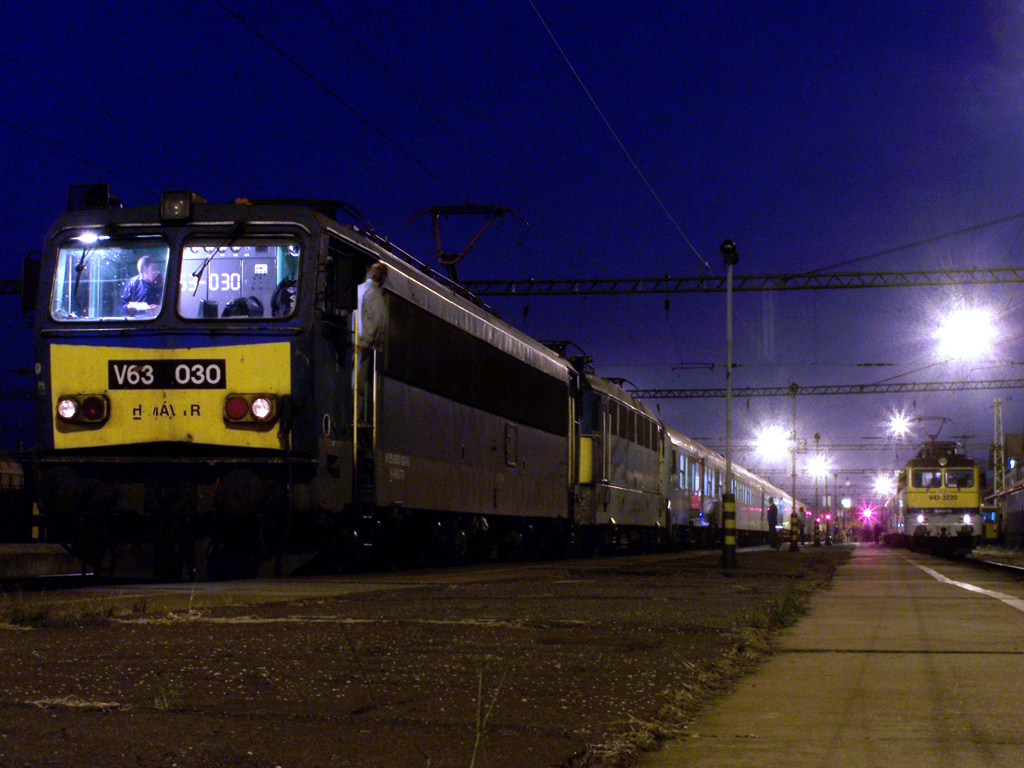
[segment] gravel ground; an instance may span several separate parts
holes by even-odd
[[[142,603],[125,610],[110,605],[67,616],[6,595],[0,616],[3,675],[0,684],[0,768],[83,765],[110,768],[333,768],[343,766],[499,768],[629,765],[636,753],[680,732],[694,713],[769,654],[772,630],[792,616],[813,589],[823,588],[849,552],[843,547],[805,548],[798,552],[740,552],[737,568],[722,570],[717,553],[537,563],[509,577],[280,602],[155,613]]]

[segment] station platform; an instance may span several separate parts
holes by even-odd
[[[1024,765],[1024,581],[957,563],[901,550],[862,545],[838,572],[832,589],[814,596],[809,614],[780,637],[781,651],[688,726],[689,735],[667,743],[661,751],[645,756],[642,768],[764,768],[769,766],[858,768],[890,766],[981,768]]]

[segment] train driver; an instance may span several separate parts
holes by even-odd
[[[121,311],[128,316],[146,315],[151,314],[158,310],[162,301],[163,284],[159,267],[153,257],[149,255],[143,255],[137,262],[138,274],[127,281],[122,292],[120,300]]]

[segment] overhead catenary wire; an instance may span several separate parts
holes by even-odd
[[[66,97],[80,102],[89,108],[94,114],[103,114],[114,124],[120,122],[120,117],[101,105],[85,97],[79,92],[69,88],[55,79],[47,76],[21,59],[6,52],[0,52],[0,56],[19,67],[33,77],[45,83],[51,88]],[[153,143],[166,152],[171,156],[179,157],[198,169],[211,173],[220,174],[198,160],[186,153],[182,153],[180,148],[172,146],[152,133],[139,128],[139,123],[134,123],[133,130],[136,134]],[[84,158],[75,156],[80,160]],[[109,175],[114,175],[112,170]],[[151,191],[141,187],[145,191]]]
[[[349,112],[361,123],[380,137],[389,145],[425,172],[430,178],[454,191],[454,186],[426,164],[423,160],[415,155],[389,133],[344,98],[294,56],[286,51],[272,39],[244,17],[241,11],[234,10],[221,0],[211,1],[269,47],[329,97]]]
[[[530,5],[541,24],[590,102],[613,137],[618,146],[664,214],[690,249],[705,268],[711,271],[710,265],[704,258],[686,235],[669,211],[650,183],[602,110],[595,99],[537,7],[533,0],[529,0]]]
[[[339,33],[345,36],[353,46],[357,48],[365,58],[373,63],[390,81],[394,83],[411,103],[452,140],[465,149],[478,163],[482,162],[473,147],[472,143],[452,129],[451,125],[429,107],[381,58],[370,46],[365,45],[359,36],[353,34],[321,0],[309,0]],[[498,229],[499,233],[515,245],[522,252],[536,260],[538,268],[550,274],[554,274],[547,261],[531,250],[522,240],[506,229]],[[545,221],[554,233],[568,243],[576,243],[570,237],[561,231],[558,226],[531,210],[528,217],[531,221],[538,219]],[[515,196],[513,185],[499,173],[489,171],[486,178],[496,180]],[[473,202],[463,195],[461,199],[468,203]]]
[[[814,275],[865,261],[890,255],[947,239],[978,231],[993,226],[1024,218],[1024,212],[976,224],[960,229],[928,237],[915,241],[879,251],[863,256],[847,260],[813,270],[801,273],[801,276]],[[1022,226],[1010,247],[1010,253],[1024,228]]]
[[[59,151],[92,168],[99,170],[109,178],[117,177],[124,178],[111,167],[103,165],[77,152],[66,145],[54,140],[43,137],[21,126],[15,124],[1,117],[0,123],[13,131],[28,137],[46,146]],[[125,182],[139,190],[154,195],[159,194],[151,188],[125,177]]]

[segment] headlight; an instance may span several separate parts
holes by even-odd
[[[224,419],[230,423],[261,423],[265,424],[273,422],[277,416],[277,396],[269,394],[242,394],[236,393],[226,396],[224,408]]]
[[[925,515],[920,513],[917,517],[917,521],[920,525],[925,523]]]
[[[259,421],[265,421],[272,417],[274,411],[273,404],[267,397],[258,397],[253,400],[250,409],[253,417]]]
[[[66,421],[72,421],[77,414],[79,408],[77,400],[71,398],[63,398],[58,401],[56,410],[59,417]]]
[[[64,395],[57,400],[55,411],[59,420],[68,423],[97,425],[106,422],[110,413],[109,401],[106,395]]]

